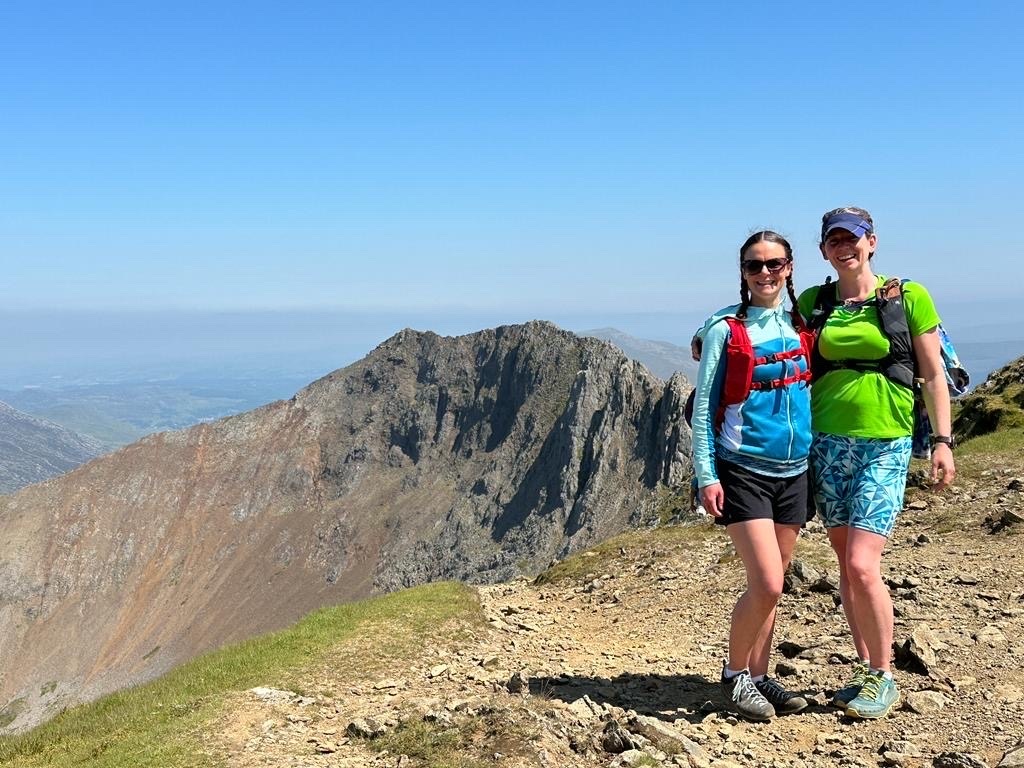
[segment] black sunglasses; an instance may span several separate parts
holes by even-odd
[[[769,273],[775,274],[781,271],[792,260],[788,258],[779,259],[774,259],[763,260],[750,259],[742,261],[741,268],[746,275],[751,276],[760,274],[764,268],[768,269]]]

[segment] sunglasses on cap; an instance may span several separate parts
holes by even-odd
[[[742,261],[741,266],[743,272],[748,276],[752,276],[760,274],[764,268],[768,269],[769,273],[775,274],[781,271],[792,260],[788,258],[777,258],[765,260],[750,259]]]

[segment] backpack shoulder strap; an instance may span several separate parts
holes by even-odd
[[[809,319],[806,325],[806,332],[801,334],[802,338],[808,345],[810,366],[812,373],[812,379],[819,379],[832,369],[832,365],[824,358],[819,349],[819,338],[821,331],[832,312],[838,304],[837,292],[833,286],[831,276],[828,276],[824,284],[818,286],[815,302]]]
[[[754,364],[753,347],[744,321],[735,317],[730,317],[726,319],[730,332],[725,346],[726,372],[721,403],[726,405],[743,402],[749,394]]]
[[[808,329],[816,332],[823,326],[838,303],[837,294],[830,275],[823,284],[819,285],[810,317],[807,324]]]
[[[693,356],[699,361],[703,345],[704,338],[709,329],[720,322],[726,322],[730,329],[730,333],[727,336],[723,353],[726,365],[728,366],[728,352],[730,344],[734,343],[732,330],[734,321],[742,327],[740,333],[745,334],[746,330],[742,323],[732,315],[724,314],[716,314],[708,318],[694,336],[691,342],[691,351],[697,343],[696,351],[699,353]],[[695,399],[697,390],[695,386],[689,393],[684,405],[684,419],[687,425],[692,427],[692,422]],[[716,423],[716,429],[720,421],[724,407],[720,406],[718,410],[718,419]]]
[[[725,343],[724,356],[726,368],[725,377],[716,419],[716,427],[721,424],[727,406],[745,401],[750,392],[754,366],[753,348],[744,320],[731,316],[724,319],[729,327],[729,335]]]
[[[880,301],[888,301],[898,298],[902,301],[903,287],[908,280],[895,277],[889,278],[880,286],[875,290],[876,298]]]
[[[912,339],[903,298],[903,286],[906,281],[892,276],[876,289],[876,297],[879,320],[884,334],[888,339],[890,346],[889,354],[881,362],[881,370],[890,379],[909,388],[913,388],[916,369],[916,363],[913,351]]]

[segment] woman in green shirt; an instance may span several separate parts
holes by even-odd
[[[877,718],[885,716],[899,701],[899,691],[892,677],[890,660],[893,632],[893,604],[880,572],[881,555],[902,505],[912,443],[914,395],[906,379],[898,381],[884,363],[892,360],[889,337],[882,331],[876,294],[887,281],[871,269],[877,241],[872,217],[865,209],[849,207],[828,211],[822,218],[820,250],[837,274],[837,281],[803,291],[799,299],[800,312],[813,326],[815,308],[833,307],[821,327],[816,346],[817,369],[812,389],[812,430],[811,463],[815,478],[815,499],[839,562],[841,598],[859,658],[849,683],[832,699],[852,717]],[[929,293],[920,284],[908,281],[900,287],[911,342],[914,373],[920,379],[929,416],[937,431],[932,459],[932,479],[938,489],[951,484],[955,475],[950,426],[950,404],[938,333],[939,318]],[[835,296],[823,295],[819,301],[818,291],[835,291]]]

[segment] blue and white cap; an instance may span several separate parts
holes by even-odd
[[[830,232],[836,229],[843,229],[849,231],[859,238],[864,235],[873,233],[873,225],[855,213],[845,212],[832,214],[823,224],[821,232],[821,239],[824,240]]]

